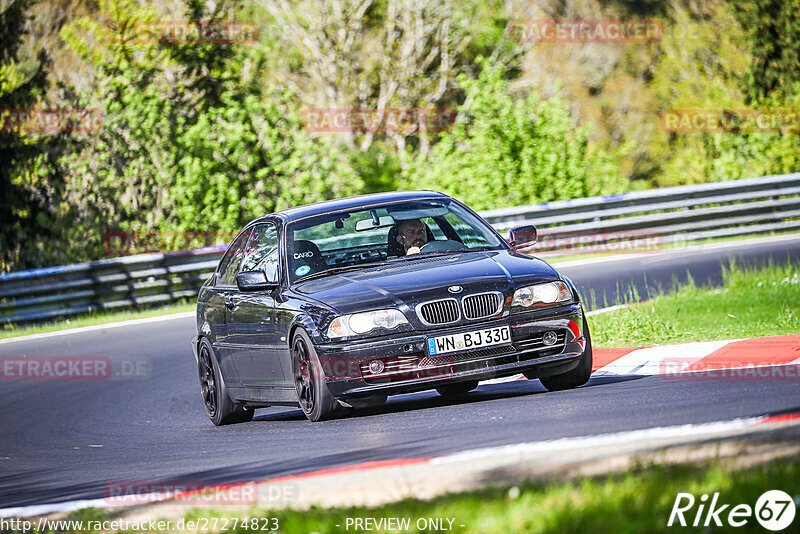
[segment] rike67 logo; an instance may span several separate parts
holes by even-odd
[[[747,504],[723,504],[719,502],[720,493],[714,493],[709,503],[709,494],[704,494],[697,500],[693,494],[687,493],[678,493],[674,502],[668,521],[667,526],[718,527],[728,526],[733,527],[741,527],[747,525],[753,517],[764,528],[771,531],[782,531],[791,525],[795,517],[796,511],[796,504],[790,495],[780,490],[770,490],[762,494],[757,500],[754,508]]]

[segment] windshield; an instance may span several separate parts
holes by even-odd
[[[333,273],[391,261],[401,261],[427,255],[502,248],[501,241],[483,221],[451,199],[417,200],[319,216],[290,223],[287,228],[287,245],[290,282],[321,273]]]

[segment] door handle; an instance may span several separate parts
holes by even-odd
[[[233,310],[236,306],[235,302],[231,299],[228,299],[225,301],[225,305],[229,310]]]

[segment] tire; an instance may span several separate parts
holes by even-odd
[[[435,388],[436,390],[441,396],[450,398],[457,397],[464,395],[478,387],[478,380],[474,381],[460,382]]]
[[[576,388],[588,382],[591,374],[593,360],[591,338],[585,316],[583,319],[583,332],[586,339],[586,344],[584,352],[577,367],[570,371],[565,373],[547,377],[540,377],[539,379],[543,386],[550,391],[556,391]]]
[[[332,396],[325,383],[323,370],[312,341],[304,330],[298,329],[292,339],[291,352],[294,381],[298,402],[303,412],[310,421],[316,422],[334,418],[340,411],[340,406],[337,400]]]
[[[201,393],[208,416],[216,426],[239,423],[251,421],[254,415],[254,410],[245,408],[240,404],[233,401],[229,395],[220,371],[216,358],[209,342],[204,337],[198,347],[198,371],[201,388]]]

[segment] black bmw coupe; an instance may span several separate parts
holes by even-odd
[[[448,196],[431,190],[377,194],[307,205],[263,216],[249,223],[232,242],[212,277],[200,289],[197,307],[197,334],[191,341],[198,367],[202,396],[208,415],[215,425],[250,421],[256,408],[278,405],[299,406],[311,421],[322,421],[350,408],[383,403],[389,395],[433,389],[445,396],[462,395],[477,387],[479,381],[521,373],[552,390],[573,388],[588,382],[592,366],[591,340],[575,285],[546,262],[520,252],[536,242],[536,229],[530,225],[512,230],[508,242],[470,208]]]

